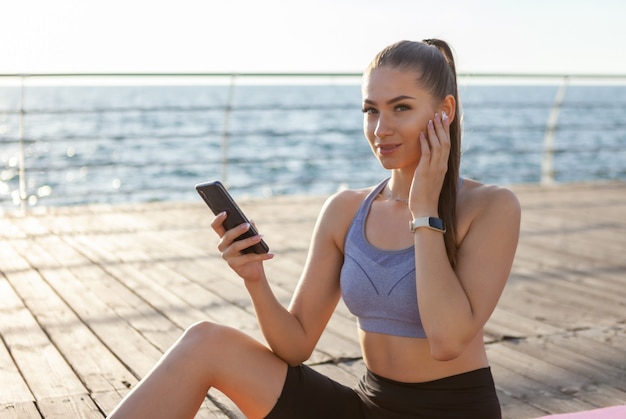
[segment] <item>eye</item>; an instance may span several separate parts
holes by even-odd
[[[378,111],[374,108],[370,107],[365,107],[361,109],[364,114],[376,114],[377,112]]]
[[[411,108],[410,106],[402,104],[399,104],[394,108],[395,110],[400,112],[408,110],[412,109]]]

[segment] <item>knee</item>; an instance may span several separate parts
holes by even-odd
[[[232,333],[229,327],[221,325],[208,321],[200,321],[187,328],[181,337],[179,342],[182,346],[203,352],[205,354],[223,347],[225,343],[231,341]]]
[[[181,338],[181,342],[191,344],[194,346],[198,345],[203,346],[211,343],[219,332],[220,325],[207,321],[200,321],[188,327],[183,334]]]

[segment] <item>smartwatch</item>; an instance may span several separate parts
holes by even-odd
[[[415,232],[415,230],[421,227],[425,227],[442,233],[446,232],[445,224],[443,220],[439,218],[433,217],[421,217],[412,220],[409,225],[411,232]]]

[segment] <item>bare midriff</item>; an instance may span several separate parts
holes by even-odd
[[[367,332],[359,330],[360,340],[366,366],[369,370],[378,375],[392,380],[409,383],[430,381],[455,375],[489,366],[481,333],[477,334],[476,338],[471,342],[460,356],[454,359],[446,361],[439,361],[432,357],[427,339],[410,338]]]

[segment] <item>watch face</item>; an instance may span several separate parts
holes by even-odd
[[[445,230],[443,220],[434,217],[430,217],[429,219],[429,223],[431,227],[441,230]]]

